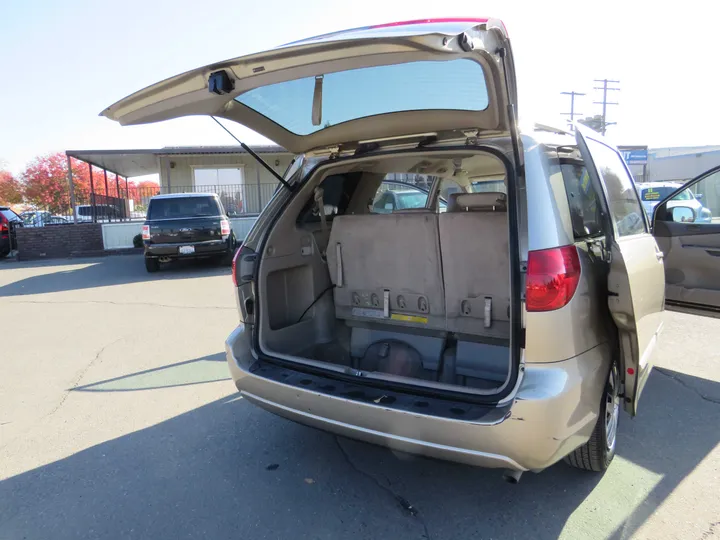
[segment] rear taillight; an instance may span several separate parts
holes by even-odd
[[[150,226],[148,225],[143,225],[142,228],[142,236],[143,240],[148,240],[151,238],[150,233]]]
[[[239,255],[241,251],[241,249],[236,249],[235,253],[232,260],[232,275],[233,283],[237,288],[238,284],[237,277],[236,271],[237,272],[237,263]]]
[[[221,234],[222,236],[226,236],[230,235],[230,224],[228,220],[224,219],[222,219],[220,223],[221,229]]]
[[[8,233],[9,229],[9,222],[7,218],[4,215],[0,214],[0,232],[3,233]]]
[[[568,304],[576,291],[581,272],[577,248],[573,245],[556,248],[529,252],[526,279],[526,308],[528,312],[539,312],[556,310]]]
[[[233,282],[236,287],[254,280],[255,264],[257,260],[257,254],[251,249],[245,246],[243,246],[236,250],[233,260],[232,267]]]

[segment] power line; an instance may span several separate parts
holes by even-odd
[[[602,101],[593,103],[602,105],[601,126],[601,133],[605,135],[607,126],[616,124],[616,122],[607,122],[607,105],[618,105],[618,102],[607,102],[607,95],[609,91],[619,91],[620,87],[612,87],[607,84],[619,84],[621,81],[605,79],[595,79],[594,83],[602,83],[603,86],[599,87],[594,87],[595,90],[602,90]]]
[[[570,96],[570,112],[562,113],[561,114],[570,116],[569,122],[572,130],[575,115],[576,116],[582,116],[582,113],[575,112],[575,96],[583,96],[587,94],[571,91],[569,92],[561,92],[561,94]]]

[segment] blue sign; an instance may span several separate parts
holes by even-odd
[[[620,150],[621,154],[628,165],[637,164],[639,165],[646,164],[648,160],[648,149],[633,149],[631,150]]]

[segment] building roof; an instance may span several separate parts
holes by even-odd
[[[158,149],[97,150],[67,150],[66,155],[86,162],[124,177],[130,177],[147,175],[159,173],[159,157],[173,155],[207,155],[248,154],[241,146],[206,146],[166,147]],[[288,154],[287,150],[280,146],[274,145],[259,145],[250,147],[258,154]]]

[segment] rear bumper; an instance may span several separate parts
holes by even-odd
[[[189,258],[216,255],[219,255],[230,251],[230,243],[226,240],[210,240],[212,241],[194,242],[171,244],[145,244],[144,248],[145,256],[152,257],[156,257],[165,256],[181,258]],[[179,251],[180,246],[193,246],[196,250],[191,254],[180,254]]]
[[[251,372],[250,368],[255,362],[250,350],[248,333],[241,324],[229,337],[226,343],[227,361],[236,386],[247,400],[269,411],[289,419],[327,431],[406,452],[478,466],[522,470],[541,470],[551,465],[588,440],[596,421],[610,356],[606,346],[599,346],[573,359],[547,364],[528,364],[515,402],[508,415],[500,419],[469,421],[429,415],[348,399],[274,381]]]

